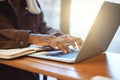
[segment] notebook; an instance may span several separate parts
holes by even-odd
[[[71,50],[74,51],[68,54],[65,54],[60,51],[47,51],[39,52],[32,54],[31,54],[28,56],[34,57],[46,59],[52,60],[65,62],[70,63],[77,63],[83,60],[85,60],[91,57],[96,56],[104,52],[105,52],[112,40],[120,24],[120,4],[111,2],[106,1],[108,2],[104,2],[101,7],[92,26],[90,31],[87,36],[80,50],[73,50],[75,49]],[[73,55],[71,56],[75,56],[73,57],[68,57],[71,53]],[[62,56],[63,54],[63,58]],[[69,58],[66,58],[67,57]]]
[[[9,49],[0,49],[0,59],[12,59],[16,58],[30,54],[34,53],[35,52],[47,50],[51,50],[51,48],[47,47],[38,46],[34,45],[30,45],[29,47],[23,48]]]

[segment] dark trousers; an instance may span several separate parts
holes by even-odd
[[[23,70],[11,67],[6,65],[0,64],[0,80],[39,80],[39,74],[34,73]]]

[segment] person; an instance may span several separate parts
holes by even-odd
[[[40,6],[40,3],[36,0],[0,0],[0,49],[20,48],[26,47],[32,44],[40,46],[48,46],[54,49],[59,49],[63,51],[64,53],[68,53],[72,51],[67,47],[71,45],[74,48],[80,47],[82,43],[82,39],[81,38],[77,38],[68,34],[69,35],[66,35],[58,30],[54,29],[51,27],[47,26],[46,22],[44,20],[44,14]],[[11,67],[6,65],[0,64],[0,80],[39,80],[39,74],[15,68]]]

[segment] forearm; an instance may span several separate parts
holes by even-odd
[[[0,48],[14,48],[25,47],[29,45],[28,42],[29,33],[30,31],[23,30],[9,29],[3,29],[1,30],[0,31]]]

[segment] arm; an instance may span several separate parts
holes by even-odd
[[[34,30],[34,25],[33,23],[33,27],[30,23],[31,27],[28,27],[28,30],[25,30],[21,28],[23,30],[18,30],[16,23],[16,22],[12,16],[16,16],[15,15],[9,16],[11,17],[7,16],[9,14],[5,14],[8,12],[2,8],[4,7],[0,7],[0,48],[12,48],[25,47],[29,45],[28,41],[29,42],[31,42],[27,39],[29,38],[29,33],[31,32],[35,33],[31,30]],[[39,26],[35,28],[37,29],[41,29],[36,33],[46,34],[53,35],[53,33],[56,37],[57,36],[61,35],[60,31],[56,30],[46,26],[46,24],[43,20],[43,15],[41,15],[42,13],[39,15],[38,14],[38,18],[39,18],[37,22],[39,22],[38,24],[34,24],[37,26],[39,23]],[[30,18],[34,19],[33,17]],[[27,18],[24,19],[27,20]],[[28,22],[30,20],[29,18]],[[13,14],[12,11],[11,13]],[[34,22],[29,22],[32,23]],[[27,31],[30,30],[32,31]]]
[[[1,15],[0,16],[0,48],[15,48],[28,46],[28,42],[27,39],[28,41],[28,36],[30,31],[26,30],[17,30],[13,28],[15,27],[11,24],[10,23],[6,18]]]

